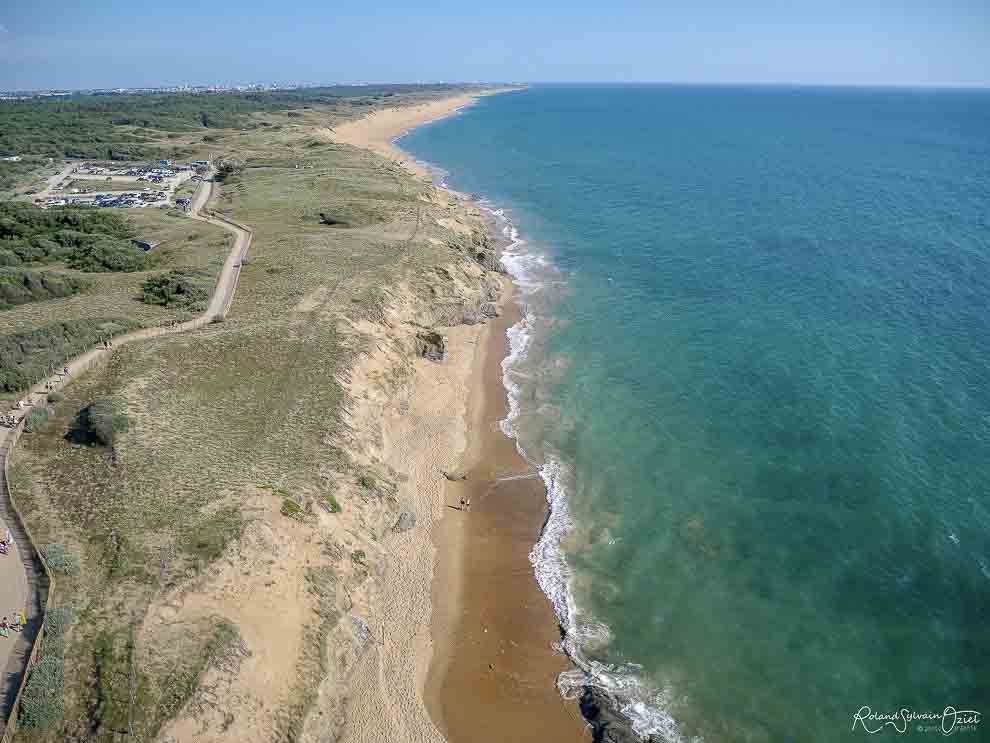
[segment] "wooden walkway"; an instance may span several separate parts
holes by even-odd
[[[213,182],[204,182],[195,197],[188,214],[190,218],[220,226],[235,236],[235,242],[222,268],[206,312],[190,321],[166,327],[141,329],[113,338],[113,348],[94,347],[66,363],[68,374],[43,380],[30,389],[24,400],[24,409],[12,411],[19,418],[15,429],[0,427],[0,536],[4,528],[11,530],[14,546],[5,557],[0,554],[0,617],[5,613],[10,617],[15,609],[23,609],[29,621],[25,630],[0,639],[0,666],[4,669],[0,684],[0,694],[3,700],[3,717],[0,723],[0,743],[8,743],[14,731],[19,700],[28,671],[37,658],[44,618],[53,580],[39,553],[41,546],[35,543],[16,506],[16,494],[12,494],[8,479],[8,460],[24,427],[24,420],[32,408],[27,404],[31,399],[44,406],[47,392],[46,384],[53,384],[55,389],[61,389],[81,373],[105,361],[115,348],[144,339],[190,332],[226,316],[236,291],[243,261],[250,247],[253,234],[250,228],[208,211],[204,207],[213,193]]]

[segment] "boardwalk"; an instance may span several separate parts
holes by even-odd
[[[25,408],[13,412],[19,418],[16,429],[0,428],[0,535],[6,527],[12,534],[15,544],[6,556],[0,555],[0,616],[23,608],[28,618],[28,626],[24,632],[0,639],[0,665],[4,670],[0,688],[4,702],[3,722],[8,720],[30,659],[33,647],[42,625],[50,582],[36,550],[44,545],[34,545],[16,510],[16,493],[12,499],[7,476],[8,457],[23,429],[23,420],[30,411],[30,402],[45,404],[46,383],[51,383],[59,390],[81,373],[105,360],[114,351],[96,347],[67,362],[68,374],[43,380],[33,387],[22,400]],[[192,320],[166,328],[145,328],[113,338],[114,348],[145,339],[197,330],[226,315],[237,287],[242,263],[250,246],[252,235],[250,229],[218,215],[211,214],[204,209],[213,192],[213,183],[204,182],[195,197],[188,214],[190,218],[220,226],[235,236],[235,242],[222,268],[206,313]],[[4,743],[7,739],[6,725],[0,722]]]

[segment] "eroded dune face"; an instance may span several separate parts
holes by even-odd
[[[443,510],[442,472],[455,469],[464,441],[465,387],[477,339],[501,290],[501,277],[477,257],[491,251],[485,218],[472,205],[443,193],[376,155],[348,147],[302,150],[300,143],[315,141],[315,123],[308,120],[249,138],[230,133],[247,167],[223,184],[207,208],[249,225],[255,235],[227,318],[190,333],[133,345],[74,387],[67,405],[105,394],[126,400],[132,428],[120,436],[112,468],[95,453],[85,476],[99,483],[84,500],[86,525],[104,513],[121,560],[126,547],[136,556],[123,577],[107,580],[103,564],[80,577],[78,595],[100,609],[100,622],[77,628],[79,642],[113,632],[114,677],[100,687],[123,712],[122,722],[99,717],[110,706],[78,705],[67,724],[78,730],[126,725],[128,634],[135,627],[138,726],[159,741],[383,740],[440,740],[420,697],[429,658],[430,595],[434,553],[430,529]],[[38,446],[27,457],[39,494],[30,517],[55,522],[67,541],[83,539],[77,521],[60,521],[56,506],[68,501],[86,450],[53,449],[52,459]],[[446,354],[439,362],[423,358],[416,336],[444,337]],[[367,216],[356,226],[327,225],[315,217],[321,212]],[[55,424],[70,425],[68,412]]]

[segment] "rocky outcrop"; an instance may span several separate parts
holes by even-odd
[[[400,514],[392,530],[397,533],[408,531],[414,528],[416,524],[416,517],[414,513],[408,511],[400,513]]]
[[[481,249],[476,252],[475,259],[485,270],[504,274],[505,270],[495,251],[491,249]]]
[[[628,722],[619,714],[614,711],[614,702],[607,693],[593,687],[589,686],[584,689],[579,702],[582,714],[590,726],[594,743],[643,743],[644,739],[640,738],[631,728]],[[654,743],[654,738],[646,738],[646,743]]]
[[[441,362],[446,358],[447,350],[447,338],[438,332],[432,331],[419,331],[416,336],[415,343],[415,347],[417,355],[435,362]]]

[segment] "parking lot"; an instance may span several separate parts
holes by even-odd
[[[38,206],[86,205],[109,208],[186,208],[189,198],[176,197],[176,192],[183,183],[203,180],[196,170],[204,171],[204,161],[174,164],[169,161],[160,161],[156,165],[83,162],[70,166],[50,182],[48,189],[37,196],[34,201]]]

